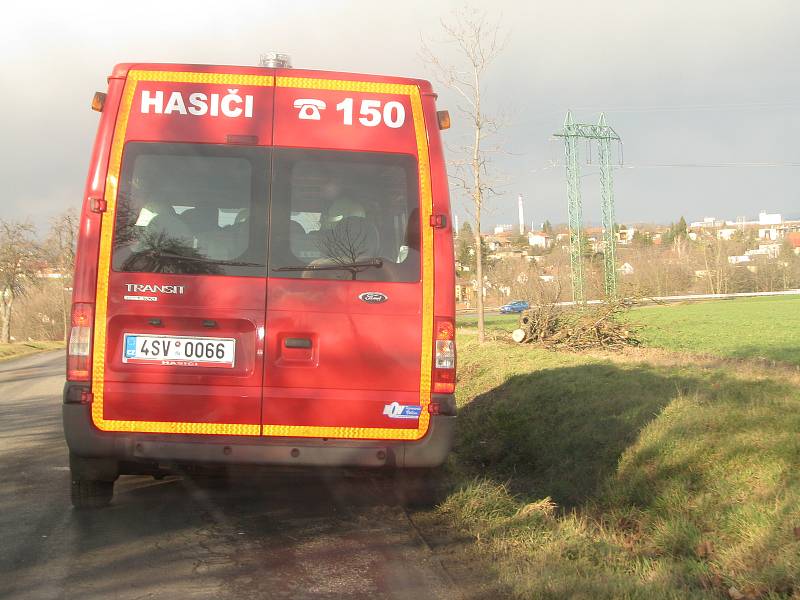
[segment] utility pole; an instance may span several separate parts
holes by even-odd
[[[605,115],[601,114],[598,124],[575,123],[570,112],[567,112],[563,130],[555,135],[564,139],[567,183],[570,244],[570,259],[573,287],[573,300],[577,303],[585,303],[585,286],[582,255],[582,208],[578,146],[578,139],[597,140],[599,148],[602,202],[601,200],[604,254],[604,285],[606,298],[616,298],[615,217],[612,172],[610,160],[610,141],[614,140],[621,144],[621,138],[606,122]]]
[[[598,138],[601,188],[601,204],[604,248],[604,290],[607,298],[612,299],[616,297],[616,238],[614,229],[615,225],[615,206],[613,188],[612,170],[610,160],[610,133],[616,136],[615,140],[620,140],[619,136],[607,125],[605,116],[602,112],[597,126],[606,134]]]
[[[568,112],[565,120],[563,134],[565,145],[565,153],[568,199],[568,214],[570,249],[570,260],[573,288],[573,301],[577,303],[585,303],[585,295],[582,256],[582,205],[580,183],[580,170],[578,160],[577,136],[575,132],[575,125],[571,113]]]

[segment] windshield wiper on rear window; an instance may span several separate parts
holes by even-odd
[[[141,252],[139,253],[164,258],[168,258],[206,264],[210,264],[230,266],[248,266],[261,267],[266,266],[262,263],[236,261],[221,259],[215,259],[199,256],[188,256],[155,250]]]
[[[346,270],[352,272],[352,279],[355,280],[358,273],[369,268],[383,268],[383,258],[370,258],[362,261],[352,262],[337,262],[329,264],[313,264],[302,266],[286,266],[273,268],[272,271],[281,272],[312,271]]]

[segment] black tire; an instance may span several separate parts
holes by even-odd
[[[104,481],[80,479],[73,479],[71,486],[71,495],[72,505],[77,509],[95,509],[107,506],[112,501],[114,481]]]

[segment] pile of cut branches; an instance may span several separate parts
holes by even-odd
[[[521,314],[519,328],[512,332],[512,338],[515,342],[536,344],[547,348],[579,351],[589,349],[621,349],[627,346],[636,346],[641,343],[637,335],[637,327],[619,317],[630,309],[631,303],[624,300],[617,300],[596,305],[576,306],[559,306],[555,304],[543,304],[534,306],[529,310]]]

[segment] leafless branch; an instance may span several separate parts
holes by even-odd
[[[504,118],[488,115],[482,104],[484,75],[502,50],[507,40],[507,36],[501,36],[499,23],[489,22],[485,12],[472,8],[464,8],[455,12],[451,19],[442,19],[440,23],[444,38],[440,43],[455,49],[459,64],[447,64],[425,39],[421,39],[421,57],[429,66],[437,82],[454,91],[461,100],[456,109],[471,127],[470,143],[455,152],[459,159],[451,162],[450,180],[454,187],[470,199],[468,212],[475,222],[476,273],[479,289],[477,301],[479,340],[483,342],[484,336],[482,250],[481,245],[481,213],[487,197],[497,195],[498,191],[491,181],[489,154],[483,144],[487,138],[497,133],[504,124]]]

